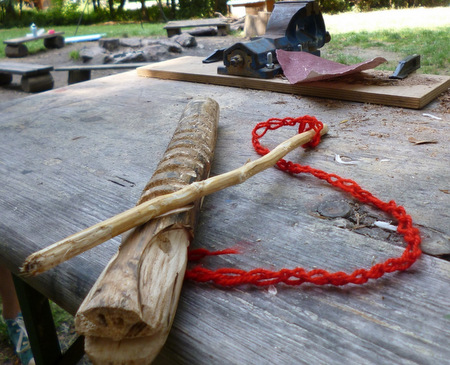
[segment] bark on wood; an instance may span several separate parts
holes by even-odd
[[[86,351],[93,361],[97,363],[143,364],[151,362],[157,354],[167,338],[176,310],[187,262],[187,249],[193,236],[193,231],[200,207],[200,198],[186,211],[156,219],[134,229],[126,235],[117,253],[110,262],[82,304],[76,316],[76,328],[79,333],[87,336]],[[211,99],[199,99],[189,103],[180,121],[172,139],[161,161],[139,200],[138,205],[157,196],[173,192],[195,181],[205,179],[209,174],[215,146],[219,113],[218,103]]]

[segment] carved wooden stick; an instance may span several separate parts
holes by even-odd
[[[107,240],[163,214],[186,205],[199,198],[234,185],[242,183],[252,176],[276,164],[277,161],[294,149],[311,141],[315,133],[313,129],[290,138],[279,145],[268,154],[239,168],[203,181],[196,182],[171,194],[163,195],[148,201],[66,238],[52,245],[29,256],[25,261],[21,269],[22,273],[29,275],[34,275],[44,272],[73,257],[98,245]],[[327,134],[328,126],[324,124],[321,134]]]
[[[105,364],[149,364],[159,352],[169,333],[176,310],[187,263],[187,249],[193,236],[193,231],[198,215],[201,199],[195,199],[189,210],[153,220],[132,230],[123,240],[118,252],[109,263],[81,305],[75,319],[76,329],[78,333],[86,336],[85,351],[94,363]],[[191,101],[186,108],[169,145],[161,161],[139,200],[138,205],[158,196],[174,192],[194,182],[207,178],[213,157],[217,133],[219,114],[218,104],[211,99]]]

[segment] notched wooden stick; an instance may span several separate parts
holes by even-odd
[[[85,352],[94,364],[124,365],[139,364],[150,364],[157,355],[165,342],[174,319],[188,259],[187,254],[190,243],[193,238],[202,199],[198,199],[188,206],[173,210],[127,232],[116,255],[112,258],[82,303],[75,317],[75,327],[78,334],[85,336]],[[206,179],[209,175],[216,142],[219,117],[219,104],[210,98],[197,98],[188,103],[168,146],[152,177],[146,186],[137,205],[156,197],[176,191],[194,182]]]
[[[314,129],[298,134],[283,142],[266,155],[256,160],[247,163],[239,168],[223,174],[212,177],[202,181],[195,182],[175,192],[154,198],[104,221],[90,227],[53,244],[44,249],[30,255],[25,261],[21,269],[22,273],[26,275],[35,275],[46,271],[130,229],[145,223],[151,219],[178,208],[183,207],[202,197],[234,185],[240,184],[256,174],[274,165],[283,157],[296,148],[311,141],[315,134]],[[328,126],[324,124],[321,135],[328,133]]]

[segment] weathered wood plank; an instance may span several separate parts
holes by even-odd
[[[4,44],[16,46],[27,42],[43,39],[48,39],[55,38],[64,34],[64,32],[56,32],[52,34],[47,33],[34,37],[20,37],[12,39],[4,40],[3,42]]]
[[[47,65],[32,64],[24,63],[4,62],[0,62],[0,72],[5,72],[22,75],[28,76],[42,74],[47,74],[48,72],[53,70],[53,66]]]
[[[256,123],[274,117],[313,115],[330,125],[331,133],[315,150],[291,153],[290,159],[351,178],[383,200],[394,199],[404,206],[424,234],[423,248],[445,253],[450,233],[448,191],[449,171],[445,164],[450,159],[449,118],[438,102],[431,103],[424,111],[443,119],[438,120],[422,116],[424,112],[277,94],[265,92],[136,77],[135,71],[125,73],[1,104],[0,141],[0,261],[15,271],[29,253],[133,206],[161,157],[175,127],[177,119],[189,99],[205,94],[217,100],[221,107],[221,117],[212,175],[226,172],[257,156],[250,145],[251,131]],[[392,274],[361,287],[351,286],[340,288],[304,286],[299,288],[277,287],[277,291],[244,287],[229,290],[187,282],[183,288],[173,330],[157,362],[179,364],[243,363],[274,364],[306,363],[349,364],[409,363],[444,364],[450,359],[449,338],[450,263],[440,258],[425,255],[406,273]],[[352,219],[325,219],[316,212],[320,203],[335,200],[348,202],[363,219],[388,221],[389,217],[366,207],[360,207],[348,196],[308,176],[292,177],[273,169],[254,177],[246,183],[205,198],[193,247],[219,249],[238,245],[242,254],[207,259],[204,263],[209,267],[231,266],[246,269],[261,267],[272,269],[315,266],[332,270],[349,270],[401,254],[404,245],[393,234],[374,227],[355,229]],[[112,240],[39,277],[26,280],[73,314],[118,246],[118,240]],[[282,130],[268,133],[261,142],[273,147],[296,131]],[[342,165],[334,161],[335,153],[359,161],[359,165]],[[422,140],[433,139],[438,143],[415,145],[407,140],[411,137]],[[153,158],[142,157],[142,149],[151,149]]]
[[[164,29],[175,29],[187,27],[220,26],[226,25],[228,24],[226,20],[218,18],[213,18],[215,19],[201,19],[189,20],[173,21],[169,21],[164,27]]]
[[[110,64],[88,65],[73,65],[61,66],[55,67],[54,71],[63,71],[84,70],[97,70],[120,69],[130,69],[144,66],[148,64],[149,63],[125,63],[123,64]]]

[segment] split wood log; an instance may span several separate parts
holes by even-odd
[[[280,144],[269,153],[261,158],[247,163],[239,168],[223,174],[212,177],[206,180],[193,183],[173,193],[157,197],[70,236],[28,256],[21,268],[21,273],[25,275],[36,275],[44,272],[120,234],[144,223],[153,218],[175,211],[191,203],[195,200],[231,186],[242,183],[254,175],[266,169],[275,165],[277,161],[296,148],[311,141],[315,134],[313,129],[294,136]],[[324,123],[321,135],[328,133],[328,126]]]
[[[200,208],[201,199],[196,199],[189,207],[182,212],[156,219],[134,229],[126,234],[119,249],[102,273],[79,308],[75,319],[76,331],[86,337],[85,350],[93,363],[104,364],[149,364],[159,352],[169,333],[175,314],[187,263],[187,249],[193,237],[193,232]],[[219,114],[219,105],[213,100],[208,98],[191,101],[186,108],[169,145],[153,176],[145,188],[138,205],[158,196],[172,193],[196,181],[203,180],[208,177],[215,147]]]

